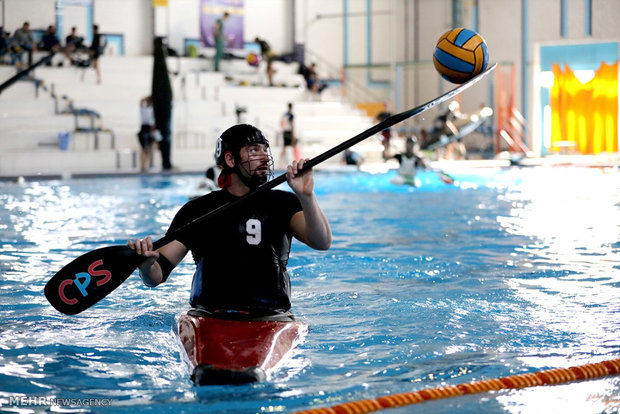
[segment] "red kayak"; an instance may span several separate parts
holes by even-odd
[[[191,309],[187,314],[181,315],[178,321],[178,333],[193,370],[192,379],[196,385],[229,384],[239,384],[266,380],[279,366],[282,361],[301,341],[309,331],[307,325],[294,319],[292,315],[288,314],[254,317],[243,314],[215,314]]]

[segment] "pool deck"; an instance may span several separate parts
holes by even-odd
[[[479,168],[537,167],[542,166],[551,167],[564,166],[620,169],[620,153],[594,155],[555,154],[544,157],[526,158],[518,160],[512,160],[507,157],[492,159],[464,160],[440,160],[431,162],[431,167],[448,171],[456,171],[464,169]],[[207,168],[177,168],[170,171],[162,171],[158,169],[154,169],[148,172],[139,172],[133,168],[72,172],[59,172],[51,170],[46,170],[44,165],[39,165],[31,173],[21,174],[10,174],[0,175],[0,181],[13,181],[17,182],[91,177],[150,175],[159,175],[202,174]],[[397,160],[390,160],[386,162],[374,162],[364,163],[359,170],[370,173],[385,173],[398,167]],[[315,170],[326,171],[354,171],[357,167],[338,164],[333,162],[317,166]]]

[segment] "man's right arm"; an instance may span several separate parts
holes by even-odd
[[[188,252],[187,248],[180,242],[175,240],[154,251],[151,236],[144,239],[137,239],[134,241],[128,240],[128,246],[140,255],[144,256],[144,260],[138,267],[140,275],[145,285],[152,287],[156,286],[163,282],[167,277],[171,270],[179,264]]]

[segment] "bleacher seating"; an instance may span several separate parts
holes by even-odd
[[[38,67],[32,76],[44,83],[37,88],[34,81],[19,81],[0,95],[0,176],[75,174],[137,171],[135,160],[139,147],[136,135],[139,128],[139,100],[150,94],[152,78],[152,57],[106,57],[100,59],[102,83],[96,84],[94,69],[62,66]],[[257,68],[251,67],[243,60],[224,61],[220,74],[209,71],[211,62],[200,58],[170,58],[167,62],[174,94],[173,113],[173,140],[172,161],[181,171],[203,171],[211,161],[216,139],[222,131],[240,120],[253,124],[262,129],[275,146],[281,145],[280,120],[288,102],[293,102],[297,129],[302,155],[311,157],[370,127],[373,121],[341,98],[336,91],[326,90],[319,101],[305,89],[303,79],[297,72],[297,64],[276,63],[275,87],[267,87],[263,63]],[[58,145],[59,134],[71,133],[69,146],[64,152]],[[0,82],[15,74],[15,68],[0,65]],[[378,140],[369,140],[365,150],[381,154]],[[99,116],[89,119],[79,119],[76,110],[91,111]],[[274,158],[281,154],[278,148],[273,150]],[[95,149],[95,135],[99,147]],[[340,163],[338,158],[331,163]]]

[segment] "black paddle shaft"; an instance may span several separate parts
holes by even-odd
[[[144,258],[126,245],[117,245],[94,250],[79,257],[65,266],[49,280],[45,287],[45,295],[52,306],[61,312],[70,315],[77,314],[90,307],[109,294],[132,274]],[[420,106],[392,116],[365,131],[306,162],[301,172],[308,170],[348,148],[381,131],[448,100],[470,87],[492,71],[497,66],[494,65],[482,73],[439,97]],[[286,174],[282,174],[245,195],[231,202],[225,204],[197,218],[153,243],[154,249],[162,247],[174,240],[198,223],[211,219],[221,213],[251,199],[257,195],[286,182]]]

